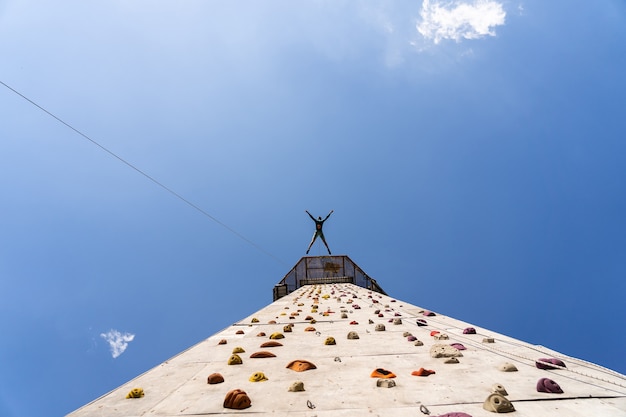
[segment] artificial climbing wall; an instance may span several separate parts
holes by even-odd
[[[491,416],[497,413],[509,413],[513,416],[626,416],[626,377],[610,370],[567,356],[543,347],[532,345],[352,284],[335,283],[303,286],[124,385],[74,412],[69,416],[168,416],[236,414],[287,416]]]

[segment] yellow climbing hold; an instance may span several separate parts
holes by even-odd
[[[336,345],[336,341],[335,341],[334,337],[327,337],[324,343],[326,345]]]
[[[232,353],[235,354],[240,353],[244,353],[245,351],[242,347],[238,346],[234,348],[233,347]]]
[[[126,398],[128,399],[133,398],[139,398],[144,397],[144,392],[142,388],[134,388],[127,394]]]
[[[269,338],[272,339],[283,339],[284,337],[284,335],[283,334],[279,332],[274,332],[276,333],[272,333]]]
[[[268,379],[264,374],[263,372],[255,372],[249,379],[250,382],[260,382],[267,381]]]
[[[236,354],[232,354],[228,361],[228,365],[238,365],[243,363],[243,362],[240,356]]]

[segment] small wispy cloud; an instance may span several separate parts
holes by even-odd
[[[134,340],[135,335],[130,333],[122,333],[113,329],[106,333],[101,333],[100,336],[108,342],[110,347],[111,353],[113,358],[116,358],[122,354],[126,350],[128,343]]]
[[[418,32],[427,39],[439,44],[441,40],[448,39],[458,41],[462,39],[477,39],[487,36],[495,36],[495,27],[505,23],[506,13],[501,3],[491,0],[455,1],[424,0],[420,14],[422,20],[417,25]]]

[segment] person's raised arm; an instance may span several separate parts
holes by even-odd
[[[310,217],[313,221],[317,221],[316,220],[308,211],[309,210],[305,210],[305,211]]]
[[[324,220],[324,221],[327,220],[334,211],[335,210],[331,210]]]

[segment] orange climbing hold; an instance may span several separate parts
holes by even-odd
[[[297,372],[301,372],[318,368],[312,363],[308,361],[304,360],[294,360],[287,365],[286,368],[291,369]]]
[[[381,378],[386,379],[391,378],[395,378],[396,376],[393,372],[386,370],[382,368],[377,368],[372,372],[370,376],[374,378]]]
[[[433,370],[429,370],[422,368],[418,369],[420,370],[414,371],[411,374],[411,375],[416,376],[423,376],[425,377],[435,373],[435,371]]]

